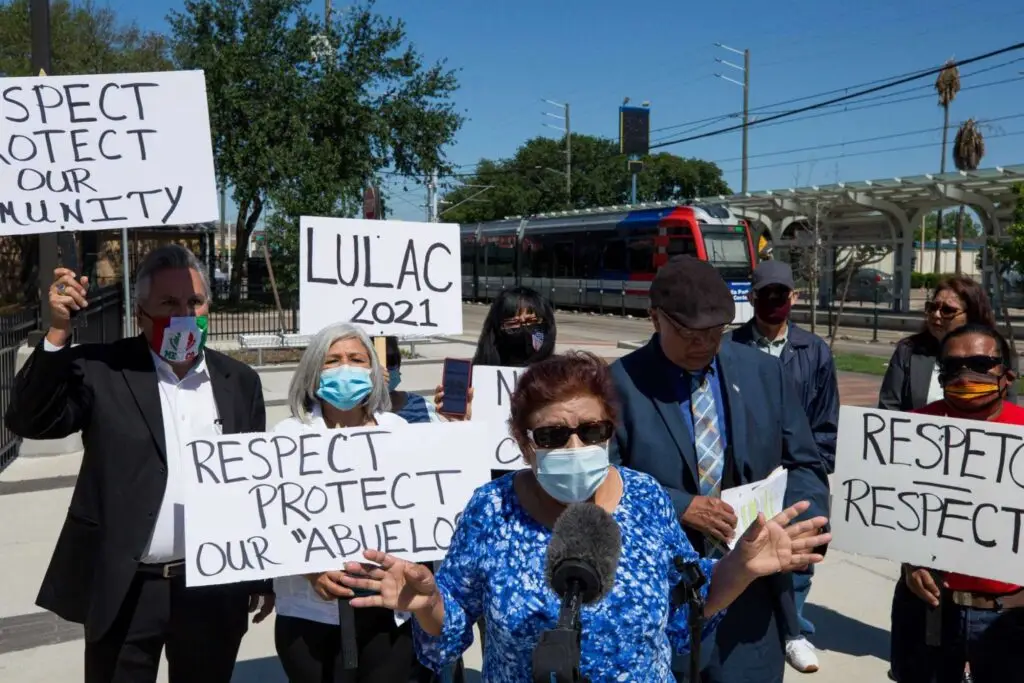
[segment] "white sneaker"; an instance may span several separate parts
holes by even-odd
[[[786,660],[793,668],[802,673],[813,673],[819,671],[819,663],[816,655],[814,646],[805,638],[801,637],[787,642],[785,650]]]

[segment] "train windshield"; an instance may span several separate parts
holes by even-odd
[[[727,280],[746,280],[751,276],[751,266],[749,249],[745,233],[704,233],[704,241],[707,259],[721,274]]]

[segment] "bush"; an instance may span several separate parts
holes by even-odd
[[[911,288],[916,289],[925,288],[932,291],[938,283],[938,280],[955,275],[951,273],[943,273],[937,274],[929,272],[929,273],[912,272],[911,277]]]

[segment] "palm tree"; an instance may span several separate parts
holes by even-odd
[[[935,81],[935,88],[938,95],[938,103],[943,108],[944,116],[940,168],[940,173],[945,173],[946,165],[949,119],[949,107],[960,90],[960,80],[958,67],[954,59],[949,59]],[[939,274],[941,270],[941,242],[943,230],[943,212],[940,208],[937,216],[934,254],[935,258],[934,273]]]
[[[953,149],[953,159],[956,168],[961,171],[972,171],[977,169],[985,153],[985,145],[983,136],[973,117],[961,124],[955,137]],[[956,222],[956,239],[955,272],[961,275],[962,257],[963,221],[965,206],[961,203]]]

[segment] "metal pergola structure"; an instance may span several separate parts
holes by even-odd
[[[823,246],[838,247],[872,243],[890,245],[893,250],[897,289],[894,305],[898,310],[909,310],[910,283],[914,257],[914,240],[924,216],[935,210],[965,204],[976,211],[988,239],[1001,240],[1015,208],[1014,185],[1024,182],[1024,164],[968,171],[889,178],[699,198],[694,203],[722,203],[751,222],[756,234],[768,233],[775,245],[784,245],[818,218],[818,232]],[[983,272],[987,285],[992,277],[992,268],[985,258]]]

